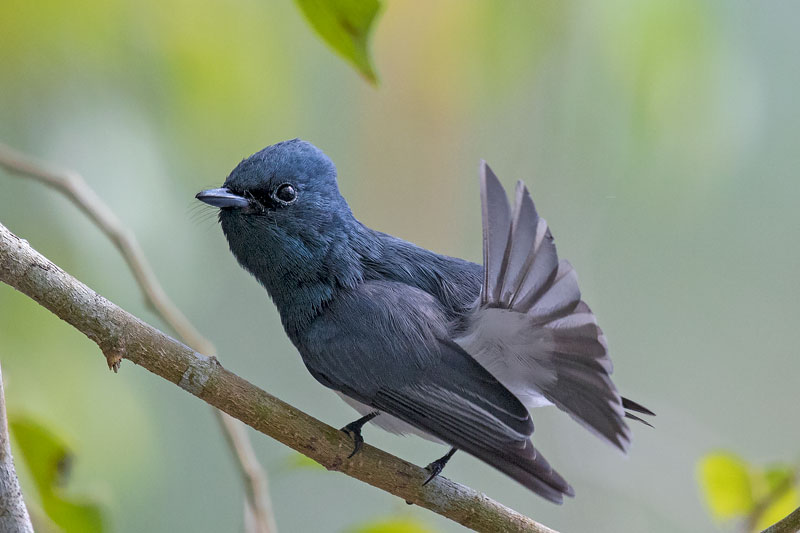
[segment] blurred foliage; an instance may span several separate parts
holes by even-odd
[[[749,465],[737,456],[727,453],[719,452],[708,455],[701,460],[699,467],[699,474],[701,485],[709,507],[715,518],[725,519],[747,515],[753,510],[755,503],[750,476]]]
[[[800,80],[800,4],[788,2],[645,0],[499,2],[488,0],[384,1],[370,43],[379,63],[381,90],[373,90],[320,41],[294,0],[3,0],[0,21],[0,139],[16,148],[80,172],[139,238],[170,295],[217,345],[225,366],[322,420],[340,425],[351,420],[351,410],[312,380],[289,341],[267,296],[236,264],[211,213],[198,223],[189,207],[197,190],[219,185],[238,160],[274,142],[299,136],[314,142],[335,161],[344,195],[362,222],[442,253],[479,261],[481,244],[476,175],[478,158],[487,158],[507,185],[524,178],[557,237],[560,253],[577,267],[583,293],[608,337],[620,389],[661,414],[657,432],[634,429],[635,446],[625,462],[552,408],[535,412],[537,447],[575,487],[579,495],[565,507],[548,506],[472,458],[455,459],[449,476],[561,531],[681,533],[712,530],[712,518],[697,495],[696,461],[717,443],[733,443],[748,458],[789,457],[800,440],[797,411],[797,272],[800,267],[797,160],[800,125],[796,95]],[[0,286],[0,357],[6,370],[8,407],[30,411],[57,425],[81,453],[69,485],[78,494],[100,492],[108,501],[108,520],[122,532],[229,531],[241,526],[241,484],[205,404],[131,365],[111,377],[96,346],[26,297]],[[160,327],[113,247],[65,198],[36,184],[0,173],[2,222],[70,273],[138,316]],[[341,531],[368,516],[394,516],[396,506],[446,532],[463,529],[341,475],[298,471],[269,478],[280,531]],[[423,465],[444,452],[433,444],[374,431],[370,442]],[[283,445],[255,435],[257,453],[270,474],[285,468],[291,454]],[[32,479],[21,479],[24,492],[36,494]]]
[[[308,21],[321,38],[339,54],[354,65],[365,78],[373,84],[377,84],[377,77],[370,57],[369,46],[369,38],[372,31],[372,27],[381,8],[380,0],[295,0]]]
[[[104,531],[104,514],[99,504],[88,499],[69,494],[66,488],[74,455],[59,435],[39,421],[28,415],[10,415],[9,420],[9,429],[23,463],[29,474],[37,491],[42,509],[49,519],[65,533],[100,533]]]
[[[760,531],[779,521],[800,506],[800,481],[797,476],[798,469],[790,465],[773,465],[763,468],[753,466],[737,455],[729,452],[720,451],[707,454],[698,463],[698,475],[701,488],[712,516],[718,521],[742,520],[751,525],[753,531]]]
[[[421,521],[407,517],[398,517],[396,518],[388,518],[365,523],[353,529],[349,530],[349,533],[434,533],[435,530],[429,527]]]
[[[310,470],[326,470],[324,466],[311,458],[304,455],[298,452],[293,452],[287,456],[287,466],[293,470],[297,469]]]
[[[680,105],[698,109],[712,105],[715,70],[720,67],[715,64],[717,58],[713,47],[715,30],[709,16],[709,6],[696,2],[677,0],[673,2],[642,2],[635,5],[624,16],[608,21],[608,38],[605,42],[615,72],[632,101],[636,139],[640,142],[651,143],[654,135],[670,137],[674,130],[696,129],[705,126],[697,115],[676,112],[676,106]]]

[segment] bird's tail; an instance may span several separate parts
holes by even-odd
[[[381,390],[372,405],[388,412],[460,450],[472,455],[497,469],[549,501],[559,504],[563,503],[563,495],[574,496],[574,490],[535,448],[527,436],[518,433],[513,437],[510,432],[502,432],[497,429],[499,422],[487,417],[474,418],[472,426],[467,427],[461,421],[462,417],[454,417],[452,410],[458,407],[451,404],[448,409],[443,402],[437,402],[431,391],[426,394],[415,395],[413,403],[408,401],[408,391]]]
[[[624,416],[629,419],[637,421],[646,425],[652,428],[652,424],[638,416],[630,412],[631,411],[642,414],[651,416],[655,416],[655,413],[638,403],[624,397],[621,397],[622,406],[626,410]]]

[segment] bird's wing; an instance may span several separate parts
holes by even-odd
[[[480,297],[469,317],[469,324],[464,334],[455,341],[530,407],[552,402],[590,430],[624,451],[630,446],[630,433],[624,419],[626,415],[621,398],[610,378],[612,367],[604,335],[589,307],[582,301],[575,271],[566,260],[559,260],[551,233],[545,220],[539,217],[526,187],[522,182],[518,182],[514,209],[510,208],[504,188],[486,163],[482,161],[481,176],[484,276]]]
[[[456,344],[446,339],[445,320],[434,299],[427,293],[400,283],[388,282],[369,282],[340,295],[310,327],[299,346],[304,362],[314,376],[325,385],[376,409],[394,416],[431,435],[488,463],[549,500],[560,503],[564,494],[573,495],[572,489],[535,449],[530,441],[533,425],[526,408],[496,379]]]

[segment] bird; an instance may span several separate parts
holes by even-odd
[[[574,268],[557,254],[551,230],[538,213],[524,182],[517,183],[513,208],[502,185],[485,160],[479,165],[483,239],[483,264],[441,255],[364,225],[356,219],[338,187],[336,166],[322,151],[307,141],[295,139],[273,144],[239,162],[220,187],[199,192],[195,198],[218,209],[221,228],[238,263],[264,287],[277,308],[283,328],[312,376],[355,408],[362,417],[341,429],[354,439],[351,457],[363,447],[362,427],[369,422],[396,434],[415,434],[452,447],[446,455],[428,465],[427,484],[439,474],[456,450],[461,450],[496,468],[543,498],[557,504],[576,493],[533,445],[532,409],[553,404],[591,432],[625,453],[632,439],[626,418],[651,425],[638,415],[653,415],[649,409],[620,395],[610,377],[612,370],[606,339],[592,311],[582,299]]]

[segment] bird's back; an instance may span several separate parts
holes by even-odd
[[[402,283],[423,291],[433,296],[442,307],[443,311],[451,321],[455,334],[460,328],[465,314],[475,303],[480,293],[483,267],[469,261],[436,253],[390,235],[367,228],[365,228],[369,235],[368,246],[363,247],[361,254],[365,280],[382,280]]]

